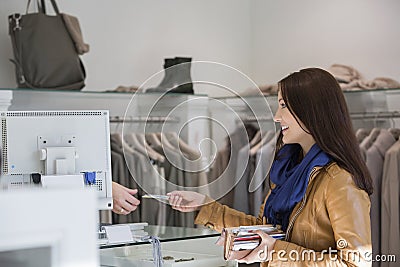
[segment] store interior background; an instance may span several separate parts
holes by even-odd
[[[387,77],[400,81],[400,31],[400,0],[337,0],[333,1],[323,0],[218,0],[167,0],[57,0],[60,11],[78,17],[85,41],[90,45],[90,52],[82,56],[87,74],[85,91],[99,91],[112,90],[120,86],[140,86],[156,73],[161,72],[148,86],[158,84],[162,78],[164,58],[179,56],[192,57],[194,61],[210,61],[228,65],[245,74],[258,85],[273,84],[294,71],[311,66],[326,68],[336,63],[352,66],[360,72],[367,81],[379,77]],[[14,13],[24,13],[28,0],[0,0],[0,88],[16,88],[14,65],[8,60],[13,57],[11,42],[8,32],[8,16]],[[195,84],[194,89],[196,94],[206,94],[211,97],[227,96],[228,92]],[[249,83],[228,75],[219,79],[230,81],[234,89],[240,93],[248,89]],[[225,145],[225,135],[214,129],[215,140],[218,148]],[[203,135],[189,135],[188,144],[197,144]],[[54,102],[57,106],[66,106],[69,102],[60,97]],[[397,110],[400,94],[389,98]],[[119,110],[118,103],[113,97],[110,102],[115,110]],[[211,68],[208,74],[212,78],[216,75]],[[41,98],[36,104],[40,106],[46,99]],[[196,73],[192,71],[192,78],[196,81]],[[79,98],[84,102],[86,98],[79,94]],[[380,104],[375,98],[370,103],[374,102]],[[222,118],[225,114],[216,114]],[[354,106],[358,103],[347,103]]]
[[[57,0],[61,11],[78,17],[82,28],[85,41],[90,44],[90,52],[82,57],[87,71],[86,90],[99,91],[114,89],[120,85],[129,86],[140,86],[152,75],[162,70],[163,61],[165,57],[188,56],[195,60],[220,62],[237,69],[250,77],[257,85],[274,83],[288,74],[301,68],[312,66],[326,68],[335,63],[353,66],[369,81],[377,77],[388,77],[400,81],[400,33],[399,20],[400,1],[396,0],[344,0],[328,1],[312,0],[292,1],[254,0],[250,1],[232,0],[211,1],[175,0],[164,1],[160,0],[120,0],[116,1],[98,0]],[[0,25],[0,88],[15,88],[14,66],[8,59],[13,57],[7,22],[8,15],[15,13],[24,13],[27,0],[1,0],[0,17],[3,21]],[[225,96],[227,91],[209,90],[205,87],[195,86],[195,92],[208,94],[210,96]],[[237,84],[235,90],[243,91],[247,85]],[[192,72],[192,78],[196,80],[196,75]],[[162,78],[160,74],[156,83]]]

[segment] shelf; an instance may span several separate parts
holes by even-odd
[[[376,89],[374,90],[365,90],[343,91],[350,113],[355,113],[360,114],[360,113],[383,112],[394,112],[400,110],[400,89]],[[277,95],[267,95],[269,96],[257,95],[259,96],[219,97],[217,99],[231,106],[237,111],[246,110],[245,104],[250,103],[253,107],[258,107],[264,98],[271,107],[272,112],[277,109]]]
[[[191,108],[206,107],[205,101],[207,97],[203,95],[177,94],[147,93],[102,92],[88,91],[65,91],[26,89],[13,89],[1,88],[0,93],[12,94],[12,101],[9,111],[24,110],[110,110],[110,116],[124,116],[127,112],[138,116],[147,115],[150,111],[156,115],[163,114],[172,110],[186,101],[191,101]]]
[[[58,90],[42,89],[20,88],[0,88],[0,91],[5,91],[3,90],[10,91],[32,92],[44,92],[54,94],[60,93],[79,94],[91,94],[89,95],[97,94],[102,95],[107,94],[105,95],[111,94],[130,95],[134,94],[147,95],[160,95],[163,93],[159,92],[145,92],[147,93],[139,92],[127,92],[105,91],[100,91],[78,90]],[[199,94],[191,95],[193,94],[173,93],[168,93],[168,95],[173,96],[207,96],[204,94]]]
[[[394,94],[399,94],[400,96],[400,88],[391,88],[389,89],[377,89],[365,90],[347,90],[342,92],[346,95],[349,94],[362,94],[375,93]],[[226,96],[216,97],[216,99],[234,99],[239,97],[248,99],[255,98],[264,97],[268,98],[277,96],[276,94],[266,95],[264,95],[260,93],[259,95],[250,95],[230,96]]]

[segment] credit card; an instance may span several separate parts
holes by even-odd
[[[167,195],[161,195],[145,194],[147,195],[143,195],[142,198],[151,198],[155,199],[168,200],[169,198],[169,196]]]

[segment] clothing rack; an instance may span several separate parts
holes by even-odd
[[[110,123],[164,123],[166,122],[171,123],[175,123],[179,122],[179,119],[175,117],[155,116],[141,116],[135,117],[127,116],[123,117],[117,116],[110,116]]]
[[[377,112],[373,112],[355,113],[351,113],[350,115],[352,119],[387,119],[400,118],[400,112],[398,111],[381,111]]]
[[[263,121],[273,121],[273,117],[269,116],[258,116],[257,118],[254,116],[241,116],[240,119],[237,120],[237,122],[240,122],[249,123]]]
[[[370,112],[350,113],[351,120],[352,119],[360,120],[365,119],[387,119],[400,118],[400,111],[380,111],[376,112]],[[253,116],[242,116],[239,121],[246,122],[269,121],[273,121],[273,118],[269,116],[260,116],[257,118]]]

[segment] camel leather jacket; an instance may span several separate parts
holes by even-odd
[[[370,199],[367,193],[356,186],[350,174],[335,163],[332,163],[325,167],[315,167],[311,173],[308,186],[303,200],[298,203],[291,214],[285,240],[277,240],[273,249],[276,253],[266,262],[261,263],[261,266],[372,266],[372,253],[370,219]],[[258,218],[239,212],[208,198],[207,204],[201,208],[194,223],[207,226],[220,232],[226,227],[266,224],[263,214],[266,199],[260,209]]]

